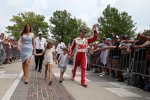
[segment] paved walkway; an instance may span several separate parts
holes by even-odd
[[[105,77],[100,77],[98,73],[87,72],[86,74],[87,76],[87,80],[88,86],[89,87],[85,88],[80,85],[80,69],[78,68],[76,77],[75,81],[71,81],[71,72],[72,66],[68,66],[67,70],[64,76],[64,80],[62,84],[60,83],[59,82],[59,67],[58,69],[56,65],[53,66],[53,81],[52,86],[48,86],[48,80],[44,80],[44,67],[43,65],[42,73],[40,73],[34,70],[33,63],[31,63],[30,72],[30,81],[28,85],[24,84],[21,78],[22,77],[21,66],[21,62],[18,62],[10,64],[6,65],[3,65],[0,69],[0,98],[3,100],[54,100],[150,100],[150,92],[146,92],[141,89],[135,87],[129,86],[128,86],[124,83],[116,81],[107,76]]]
[[[22,71],[22,69],[20,61],[15,61],[15,63],[3,65],[0,65],[0,99],[7,100],[7,98],[9,99],[13,93],[18,84],[20,80],[19,77],[22,77],[21,69]]]
[[[80,85],[80,83],[81,77],[80,79],[81,74],[81,70],[78,68],[76,77],[75,81],[71,81],[71,74],[72,66],[71,66],[67,68],[67,72],[65,74],[65,79],[63,83],[62,83],[65,87],[73,96],[76,100],[150,100],[150,92],[146,92],[141,89],[131,86],[129,86],[122,82],[118,82],[108,76],[102,77],[100,77],[98,73],[86,72],[88,87],[89,88],[85,88]],[[55,68],[53,71],[55,76],[58,78],[59,78],[59,72],[58,68]]]
[[[74,100],[74,98],[72,96],[66,89],[63,85],[59,83],[57,79],[56,79],[54,75],[53,76],[52,81],[53,79],[53,82],[51,86],[47,83],[49,82],[48,79],[44,79],[44,73],[40,73],[35,70],[32,68],[31,67],[30,74],[30,81],[28,85],[25,85],[21,79],[21,81],[14,93],[12,97],[11,96],[11,100]]]

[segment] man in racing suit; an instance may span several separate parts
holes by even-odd
[[[89,44],[95,41],[96,39],[97,41],[97,37],[98,35],[96,29],[96,25],[93,26],[94,36],[91,38],[86,39],[85,36],[87,32],[86,33],[86,29],[82,29],[81,28],[79,37],[75,38],[72,43],[72,45],[70,49],[69,55],[71,56],[75,48],[75,53],[74,58],[75,56],[74,63],[74,67],[72,71],[72,80],[76,79],[75,78],[76,70],[78,65],[82,66],[81,67],[81,84],[83,87],[87,87],[86,78],[85,80],[86,75],[85,77],[87,63],[86,52],[88,45]]]

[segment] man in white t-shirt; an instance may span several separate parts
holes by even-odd
[[[106,66],[108,62],[107,59],[108,59],[109,51],[109,49],[103,49],[105,50],[101,50],[100,57],[100,65],[103,66],[102,69],[102,73],[100,73],[100,76],[104,76],[106,73],[106,69],[107,71]],[[98,48],[102,48],[100,49],[104,48],[108,46],[107,43],[107,39],[105,37],[101,40],[104,42],[98,45],[100,47]]]
[[[63,53],[63,50],[62,49],[66,47],[64,43],[62,42],[61,42],[57,45],[56,49],[57,55],[57,60],[59,56],[59,55]]]
[[[35,46],[36,52],[37,54],[42,53],[46,46],[46,39],[42,37],[42,32],[39,32],[38,35],[39,36],[35,38]],[[44,55],[40,55],[42,56],[35,56],[35,70],[39,69],[37,70],[40,72],[41,72],[43,59],[44,59]]]

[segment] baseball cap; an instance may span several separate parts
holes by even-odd
[[[111,38],[108,38],[106,39],[111,41]]]
[[[106,37],[103,37],[102,40],[106,40]]]
[[[42,35],[42,32],[37,33]]]
[[[115,39],[119,39],[119,37],[120,36],[116,35],[111,38]]]

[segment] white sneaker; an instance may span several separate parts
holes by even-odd
[[[102,78],[105,74],[105,72],[101,72],[100,75]]]
[[[103,77],[105,75],[100,74],[100,77]]]
[[[98,73],[101,75],[103,75],[103,72],[100,72],[102,73]]]

